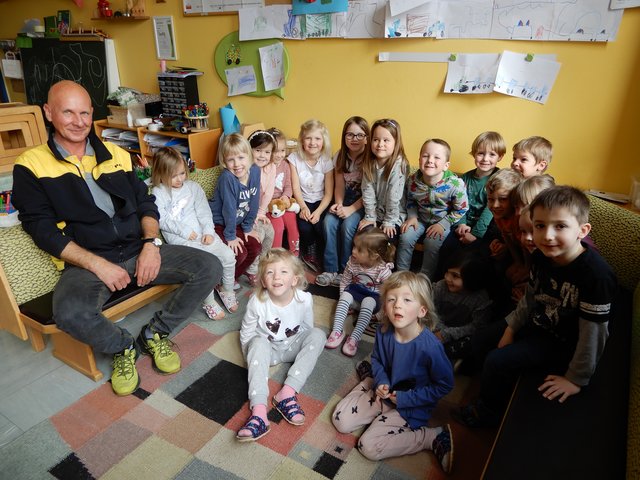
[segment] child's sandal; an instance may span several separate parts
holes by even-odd
[[[221,300],[226,310],[230,313],[234,313],[238,308],[238,304],[235,292],[227,292],[217,289],[216,288],[217,293]]]
[[[221,307],[215,303],[213,304],[207,304],[203,304],[203,309],[208,317],[212,320],[222,320],[225,316],[225,314]]]
[[[293,425],[299,426],[304,424],[305,418],[302,419],[302,421],[294,421],[293,419],[296,415],[301,414],[304,418],[305,413],[297,402],[297,398],[294,394],[294,396],[284,399],[278,402],[273,396],[272,401],[273,405],[286,421]]]
[[[257,440],[261,438],[267,434],[270,430],[270,425],[266,425],[263,419],[257,416],[253,415],[248,420],[245,424],[239,431],[244,430],[248,430],[251,432],[251,436],[242,436],[238,433],[235,438],[240,442],[252,442]]]

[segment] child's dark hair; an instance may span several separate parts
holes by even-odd
[[[357,116],[353,116],[345,121],[342,131],[341,141],[341,145],[336,157],[335,168],[336,173],[343,173],[348,170],[349,155],[348,157],[349,150],[347,146],[345,137],[348,129],[352,124],[356,125],[361,129],[362,129],[368,141],[370,135],[370,131],[368,123],[363,117]],[[370,145],[366,144],[365,149]],[[366,149],[365,154],[366,156]]]
[[[395,255],[395,247],[389,240],[388,236],[380,229],[376,227],[364,229],[356,233],[353,241],[366,250],[372,258],[376,256],[380,257],[385,262],[393,262]]]
[[[530,205],[530,215],[533,220],[535,208],[541,208],[546,210],[550,210],[560,208],[565,208],[576,218],[577,222],[581,225],[588,223],[589,215],[590,203],[587,196],[580,190],[574,187],[568,186],[555,186],[542,191],[535,198]]]
[[[455,268],[460,269],[460,272],[464,289],[470,292],[481,290],[487,283],[487,276],[490,266],[487,260],[476,252],[461,250],[451,256],[447,263],[447,268]]]
[[[252,149],[260,147],[267,144],[271,145],[273,149],[277,148],[277,142],[273,134],[268,131],[264,130],[257,130],[249,135],[248,140],[250,144]]]
[[[187,162],[180,152],[176,149],[172,147],[161,147],[154,152],[152,164],[153,166],[151,180],[153,186],[158,186],[163,183],[167,188],[171,188],[171,180],[177,168],[182,164],[184,164],[185,172],[189,171]]]

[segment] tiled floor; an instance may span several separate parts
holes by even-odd
[[[95,382],[74,370],[52,356],[50,344],[44,352],[34,352],[28,341],[22,341],[5,331],[0,331],[0,350],[2,357],[0,379],[0,446],[7,444],[38,423],[65,408],[109,379],[111,372],[111,356],[96,354],[97,367],[105,374],[102,380]],[[128,316],[120,324],[136,335],[142,326],[147,323],[153,312],[159,308],[160,304],[153,303]]]

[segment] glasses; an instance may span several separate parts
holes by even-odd
[[[362,133],[358,133],[356,134],[349,132],[345,134],[345,138],[349,140],[351,140],[355,139],[359,141],[361,141],[365,139],[366,137],[366,135]]]

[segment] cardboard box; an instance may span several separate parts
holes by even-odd
[[[112,114],[107,117],[109,124],[127,125],[127,115],[129,111],[131,113],[132,121],[134,125],[137,119],[146,117],[146,113],[145,104],[141,103],[134,103],[123,107],[111,105],[108,106],[111,113]]]
[[[252,124],[242,124],[241,127],[241,135],[248,139],[249,136],[254,132],[258,130],[265,130],[265,127],[263,123],[256,123]]]

